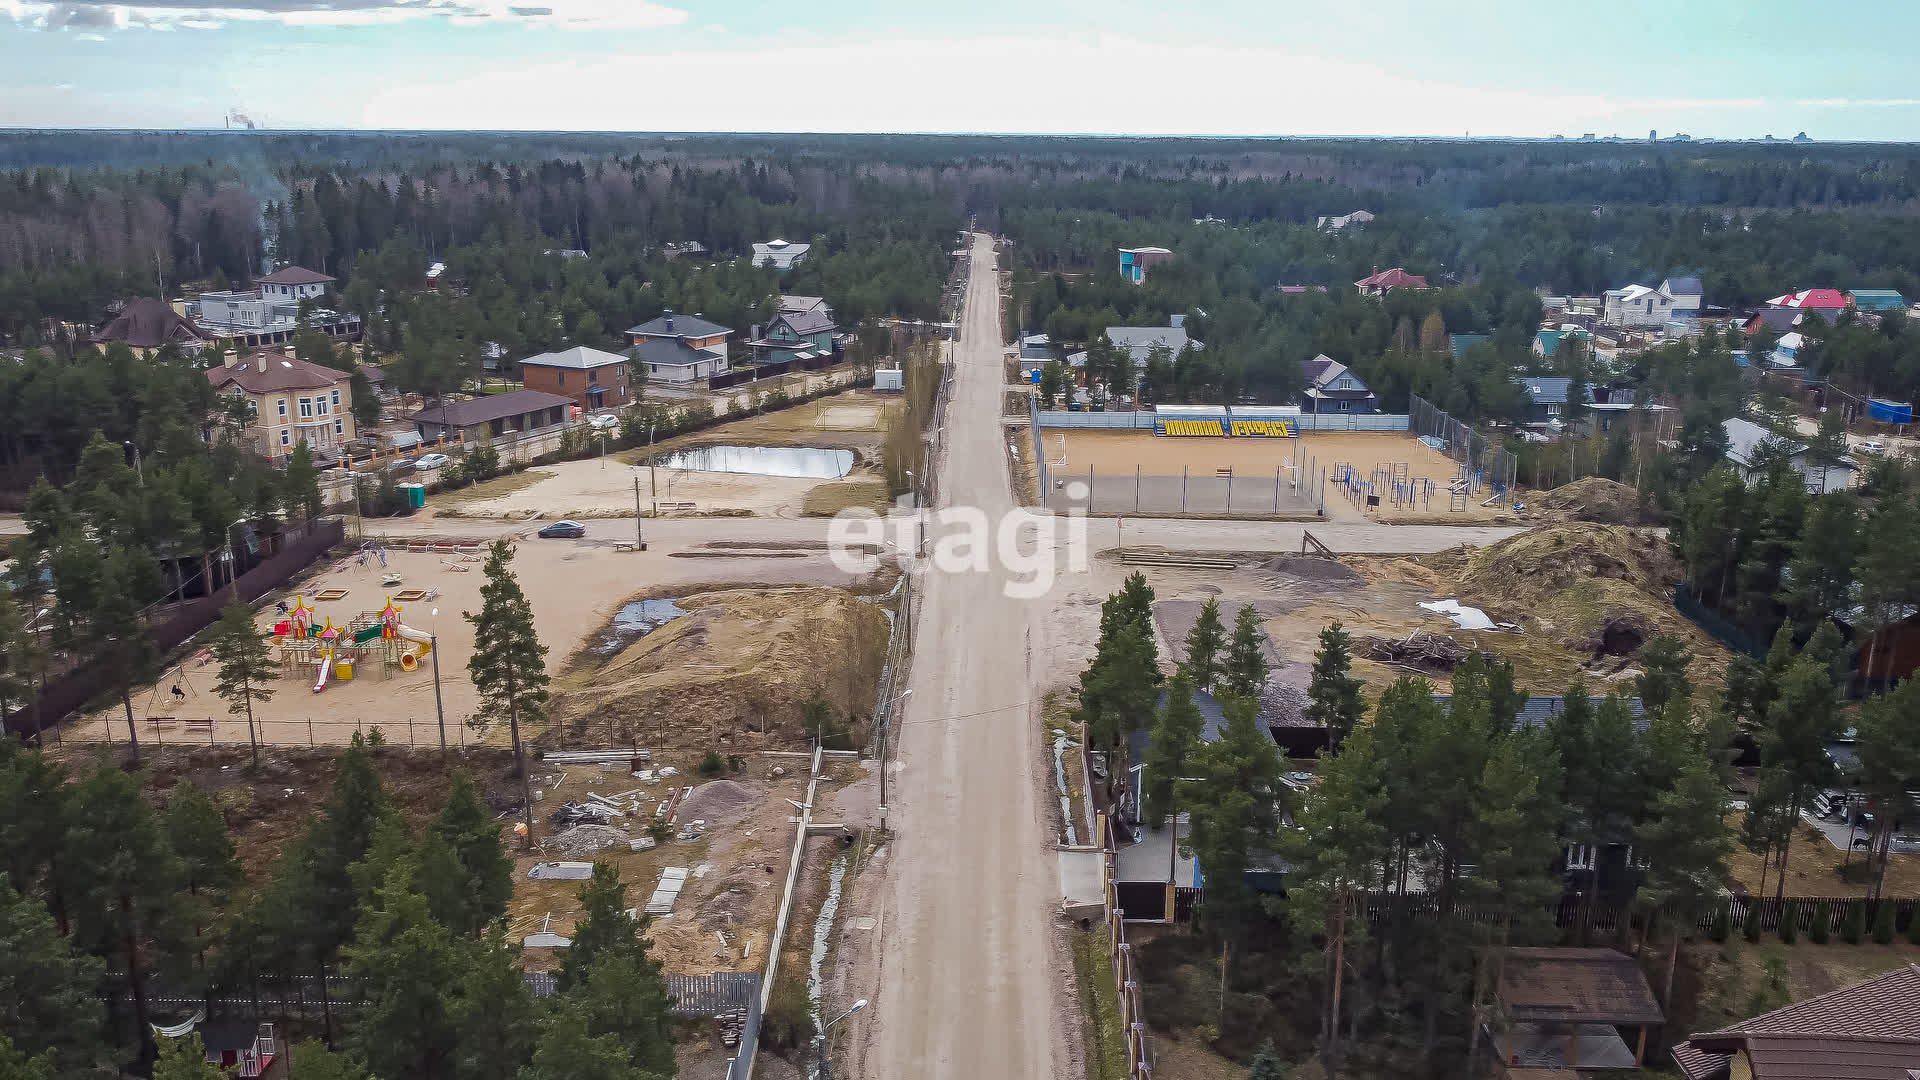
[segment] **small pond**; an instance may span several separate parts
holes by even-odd
[[[626,604],[613,616],[605,637],[594,647],[594,653],[603,656],[610,656],[673,619],[686,614],[673,599],[646,599]]]
[[[852,450],[796,447],[770,447],[719,445],[674,452],[658,461],[661,467],[679,470],[752,474],[781,477],[832,479],[846,476],[855,462]]]

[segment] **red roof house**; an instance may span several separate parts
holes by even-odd
[[[1733,1075],[1757,1080],[1905,1080],[1920,1068],[1920,965],[1909,964],[1870,980],[1821,995],[1713,1032],[1697,1033],[1672,1048],[1675,1065],[1688,1080],[1726,1080]]]
[[[93,336],[92,341],[98,345],[119,341],[136,350],[151,350],[170,343],[193,349],[213,340],[213,336],[202,331],[191,319],[176,312],[166,301],[153,298],[131,300],[118,315]]]
[[[1403,288],[1421,290],[1429,288],[1427,281],[1423,276],[1413,275],[1401,268],[1396,267],[1383,272],[1376,272],[1356,282],[1355,286],[1364,296],[1383,296],[1395,288]]]
[[[1788,308],[1819,308],[1844,309],[1848,306],[1846,298],[1839,290],[1828,288],[1818,288],[1786,294],[1767,301],[1769,306]]]

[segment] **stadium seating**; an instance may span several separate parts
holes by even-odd
[[[1254,420],[1236,420],[1231,421],[1231,432],[1233,436],[1269,437],[1290,438],[1294,433],[1292,425],[1286,421]]]
[[[1171,436],[1223,436],[1225,431],[1219,420],[1170,420],[1162,421],[1155,433]]]

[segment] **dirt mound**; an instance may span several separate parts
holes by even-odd
[[[1671,605],[1671,589],[1682,573],[1664,538],[1622,527],[1583,523],[1543,526],[1464,556],[1448,553],[1436,557],[1436,567],[1453,569],[1450,586],[1462,602],[1482,607],[1495,617],[1520,623],[1528,634],[1543,635],[1558,643],[1595,654],[1632,655],[1651,635],[1675,630],[1700,644],[1709,641]]]
[[[742,817],[763,799],[752,785],[723,779],[699,785],[684,799],[677,816],[682,821],[703,820],[709,823],[726,823]]]
[[[1540,498],[1540,504],[1549,509],[1567,511],[1575,520],[1613,525],[1636,525],[1643,521],[1639,496],[1635,489],[1602,477],[1590,477],[1566,484],[1545,493]]]
[[[1323,557],[1291,555],[1270,560],[1262,567],[1268,571],[1310,581],[1336,585],[1356,585],[1364,583],[1365,578],[1337,559]]]
[[[796,744],[804,738],[800,706],[818,691],[833,705],[837,719],[854,718],[854,735],[859,738],[872,704],[889,632],[884,611],[844,589],[820,587],[725,590],[693,594],[676,601],[686,612],[599,663],[589,657],[560,680],[556,717],[570,722],[574,737],[623,743],[632,738],[647,746],[754,747]]]

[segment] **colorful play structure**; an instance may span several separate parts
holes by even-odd
[[[282,670],[288,677],[311,670],[315,673],[312,693],[322,693],[332,681],[349,681],[377,662],[382,678],[390,678],[395,669],[407,673],[415,672],[434,647],[432,635],[401,623],[402,608],[389,596],[381,610],[361,612],[342,627],[335,625],[330,616],[322,617],[301,595],[272,630],[279,643]]]

